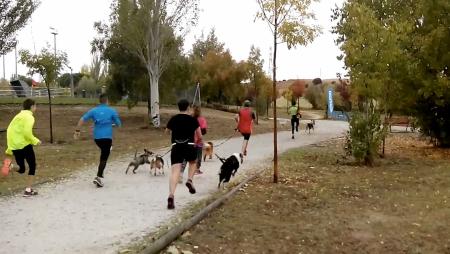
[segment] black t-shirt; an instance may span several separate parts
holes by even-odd
[[[194,135],[196,130],[199,126],[198,120],[189,115],[185,114],[177,114],[170,119],[167,125],[167,129],[171,130],[172,134],[171,143],[185,143],[189,142],[194,143]]]

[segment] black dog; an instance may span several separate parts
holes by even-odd
[[[138,156],[137,155],[137,150],[135,153],[133,161],[130,162],[127,168],[125,173],[127,174],[130,167],[134,167],[133,169],[133,173],[136,174],[136,171],[137,169],[140,165],[149,164],[151,163],[149,159],[149,157],[153,155],[153,152],[149,151],[146,149],[144,149],[144,153]]]
[[[305,132],[306,131],[308,131],[310,135],[311,130],[313,130],[314,132],[315,120],[311,120],[311,121],[310,123],[307,123]]]
[[[224,184],[229,182],[231,178],[231,176],[234,176],[240,166],[243,162],[243,155],[241,154],[235,153],[226,159],[220,157],[216,154],[215,154],[223,164],[222,165],[220,169],[219,177],[219,181],[218,188],[220,188],[221,183],[225,183]]]

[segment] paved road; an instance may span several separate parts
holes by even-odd
[[[150,176],[147,170],[141,168],[136,175],[124,175],[128,159],[122,159],[109,164],[106,171],[105,188],[98,189],[93,186],[92,179],[95,174],[96,169],[87,169],[64,181],[40,186],[38,196],[29,199],[18,196],[0,199],[0,253],[60,254],[65,253],[116,253],[119,248],[125,246],[132,240],[156,229],[160,225],[177,216],[184,207],[209,195],[217,190],[218,178],[217,174],[220,164],[217,159],[205,162],[203,169],[206,173],[194,179],[198,194],[190,195],[185,186],[178,186],[176,197],[176,208],[173,212],[166,209],[166,201],[168,193],[168,168],[165,176]],[[292,141],[289,132],[279,132],[279,152],[289,149],[315,143],[342,135],[348,127],[345,122],[317,121],[315,133],[308,135],[303,131]],[[249,146],[249,154],[238,174],[245,174],[251,170],[268,164],[272,154],[272,134],[263,134],[252,137]],[[217,148],[216,152],[224,157],[240,150],[242,138],[235,138]]]

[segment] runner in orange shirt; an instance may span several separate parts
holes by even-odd
[[[255,114],[250,107],[251,103],[248,99],[244,103],[244,108],[240,109],[239,113],[237,114],[236,118],[237,124],[238,122],[237,130],[243,135],[244,139],[241,152],[244,156],[247,156],[247,150],[248,142],[250,138],[252,132],[253,122],[256,118]]]

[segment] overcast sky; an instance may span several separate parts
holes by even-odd
[[[110,13],[111,0],[41,0],[41,4],[26,27],[18,33],[19,42],[18,49],[27,49],[39,52],[41,48],[49,43],[53,49],[53,36],[50,31],[50,27],[56,28],[58,32],[56,39],[57,49],[65,51],[68,55],[71,67],[78,72],[84,64],[90,64],[91,60],[90,49],[90,43],[95,34],[92,24],[96,21],[107,21]],[[269,27],[262,21],[255,21],[255,17],[258,7],[255,0],[200,0],[201,13],[198,26],[193,28],[185,41],[185,50],[189,51],[194,40],[200,36],[202,31],[206,34],[214,27],[219,40],[225,43],[225,47],[229,49],[236,60],[242,60],[247,59],[251,45],[255,45],[261,49],[265,64],[265,71],[269,71],[269,54],[272,43]],[[305,78],[334,78],[337,72],[344,72],[342,63],[335,58],[341,53],[334,43],[335,35],[331,34],[331,10],[336,4],[341,5],[344,0],[324,0],[313,5],[313,9],[317,17],[317,23],[323,27],[323,33],[312,44],[292,50],[287,50],[286,45],[280,45],[278,57],[278,79]],[[6,56],[6,79],[15,72],[14,51]],[[19,64],[18,69],[18,74],[26,74],[27,69]]]

